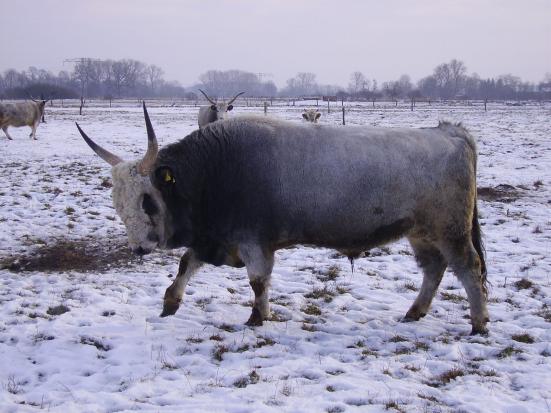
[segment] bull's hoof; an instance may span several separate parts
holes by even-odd
[[[258,309],[253,307],[251,315],[248,320],[245,324],[246,325],[250,327],[261,326],[263,325],[263,319]]]
[[[486,336],[489,334],[489,330],[484,326],[479,326],[477,327],[473,326],[470,335],[472,336],[477,335]]]
[[[425,317],[426,313],[421,313],[409,310],[406,314],[402,319],[401,321],[404,322],[411,322],[418,321],[423,317]]]
[[[163,310],[161,314],[160,313],[160,317],[164,317],[174,315],[177,311],[179,308],[180,304],[179,302],[169,301],[165,301],[163,306]]]

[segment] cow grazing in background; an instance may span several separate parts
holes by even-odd
[[[36,140],[36,130],[41,120],[47,100],[41,100],[37,101],[33,99],[32,102],[0,103],[0,127],[4,132],[9,140],[13,140],[7,131],[9,126],[17,127],[28,126],[32,128],[31,134],[28,136]]]
[[[315,109],[305,109],[303,113],[302,114],[303,119],[304,119],[309,122],[316,123],[317,123],[320,117],[321,117],[321,113]]]
[[[227,118],[227,113],[233,109],[232,103],[241,95],[246,92],[241,92],[234,96],[230,101],[226,102],[218,102],[214,101],[203,91],[199,89],[199,90],[211,104],[210,106],[204,106],[200,107],[198,118],[198,124],[200,128],[210,123],[214,122],[218,120],[222,120]]]
[[[476,147],[473,138],[460,124],[440,123],[438,127],[421,129],[360,127],[340,128],[334,126],[301,124],[262,117],[240,117],[214,123],[193,132],[185,138],[158,151],[157,141],[144,104],[144,109],[148,138],[148,150],[143,159],[126,162],[97,145],[79,128],[80,133],[93,150],[112,166],[114,206],[126,226],[131,247],[137,254],[145,254],[157,247],[164,248],[188,247],[181,260],[177,277],[165,293],[162,316],[172,315],[178,310],[187,281],[204,263],[246,268],[255,297],[248,325],[261,325],[269,316],[268,290],[276,250],[298,244],[333,248],[353,259],[362,252],[406,236],[423,273],[423,282],[418,296],[405,316],[406,321],[418,320],[426,314],[447,267],[453,270],[464,286],[470,305],[472,334],[485,333],[488,316],[486,305],[486,269],[477,212],[476,181]]]

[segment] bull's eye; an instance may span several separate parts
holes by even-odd
[[[156,214],[158,212],[158,208],[156,204],[152,198],[149,194],[144,194],[143,200],[142,203],[142,208],[146,214],[151,216],[152,215]]]

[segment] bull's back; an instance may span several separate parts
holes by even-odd
[[[381,228],[396,228],[405,230],[412,226],[419,211],[438,205],[444,205],[451,192],[464,190],[455,187],[462,165],[455,165],[466,157],[463,153],[468,147],[464,140],[451,137],[436,128],[426,129],[398,129],[353,127],[347,128],[278,123],[264,127],[252,126],[249,131],[244,125],[236,133],[240,156],[236,161],[243,165],[246,174],[240,191],[241,197],[233,197],[234,207],[229,209],[235,214],[246,213],[260,221],[254,225],[277,237],[287,238],[294,242],[307,242],[337,247],[342,243],[358,242]],[[252,204],[257,210],[251,211]]]

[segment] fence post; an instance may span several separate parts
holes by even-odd
[[[487,99],[485,99],[484,102],[484,109],[486,113],[487,110]]]
[[[267,115],[268,106],[268,102],[266,100],[264,103],[264,114]]]
[[[327,105],[327,112],[329,115],[330,111],[330,99],[328,96]]]

